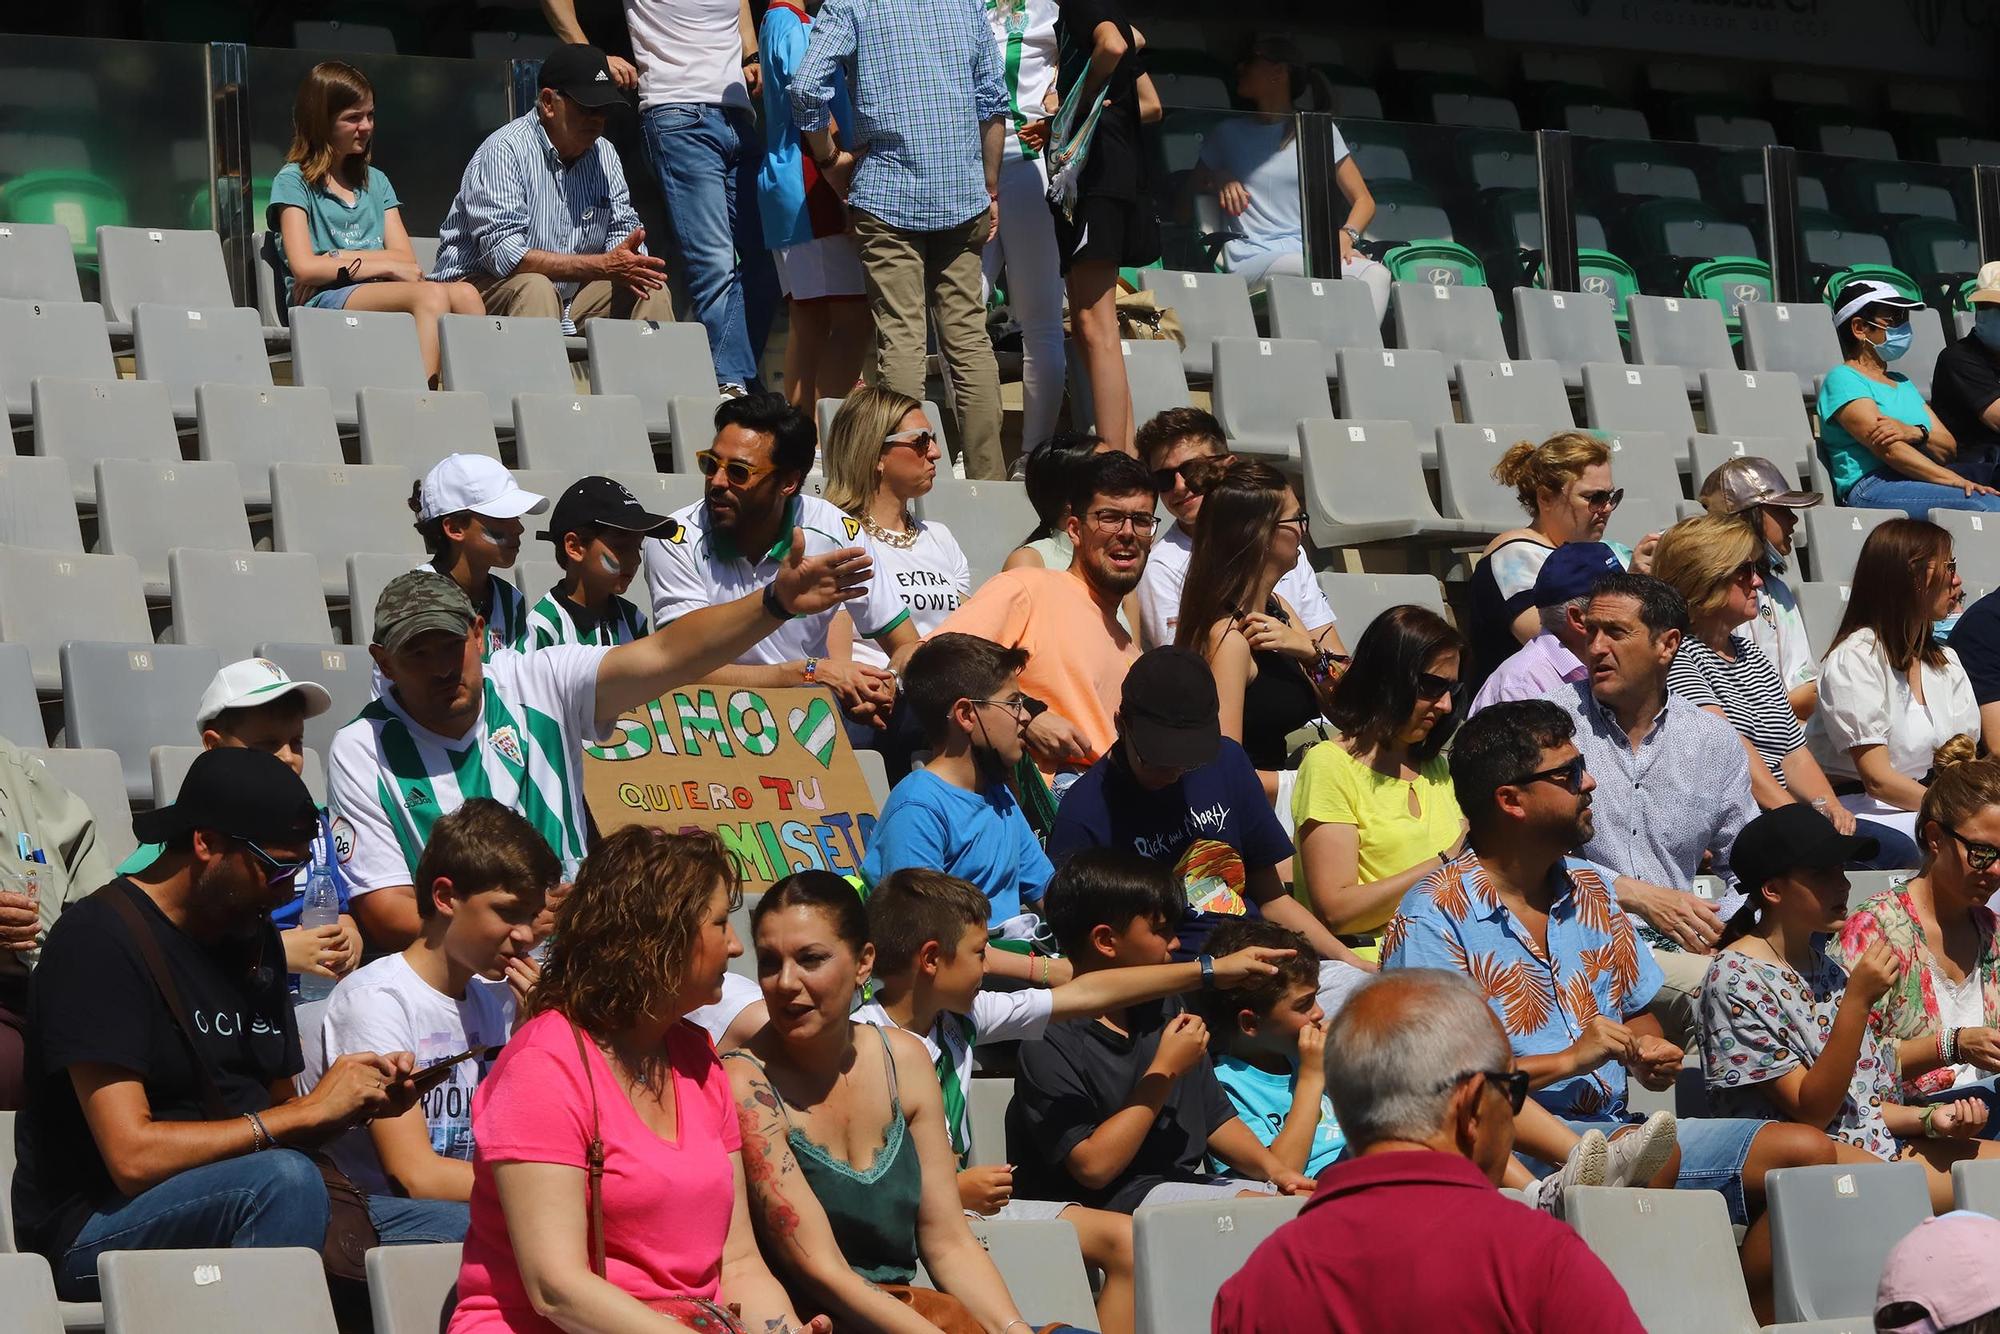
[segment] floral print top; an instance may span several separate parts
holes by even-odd
[[[1877,1001],[1871,1013],[1871,1025],[1893,1042],[1937,1034],[1940,1010],[1935,992],[1940,967],[1924,940],[1906,884],[1900,880],[1884,892],[1869,899],[1846,920],[1835,956],[1844,963],[1854,960],[1877,939],[1886,941],[1902,969],[1897,984]],[[2000,1023],[2000,955],[1995,948],[1995,912],[1980,904],[1971,910],[1981,943],[1976,964],[1986,1024]],[[1933,1094],[1952,1088],[1957,1076],[1956,1067],[1942,1067],[1903,1081],[1906,1095]]]
[[[1705,1077],[1711,1109],[1715,1116],[1773,1120],[1787,1119],[1763,1086],[1817,1060],[1830,1035],[1845,992],[1847,971],[1825,954],[1828,937],[1815,937],[1812,963],[1803,976],[1784,965],[1728,948],[1718,952],[1702,986],[1698,1003]],[[1898,1144],[1884,1122],[1882,1104],[1897,1101],[1898,1065],[1894,1044],[1871,1025],[1866,1028],[1853,1074],[1837,1114],[1823,1129],[1830,1135],[1889,1161],[1899,1154]]]

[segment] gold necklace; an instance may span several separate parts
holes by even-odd
[[[895,549],[911,549],[919,535],[918,525],[906,507],[901,516],[905,531],[898,532],[883,527],[874,520],[871,515],[864,513],[860,519],[863,529],[873,538]]]

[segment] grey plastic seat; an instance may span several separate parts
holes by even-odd
[[[1804,408],[1802,387],[1797,376],[1785,371],[1740,371],[1727,369],[1705,372],[1701,379],[1711,432],[1721,435],[1771,437],[1787,441],[1788,452],[1768,457],[1797,472],[1815,452],[1813,430]]]
[[[960,480],[939,476],[930,492],[918,500],[918,513],[923,520],[941,523],[948,529],[965,554],[975,589],[985,579],[999,572],[1008,554],[1022,543],[1039,522],[1022,483],[1009,481]]]
[[[551,559],[522,556],[517,558],[511,573],[512,580],[531,606],[562,581],[562,568],[559,562]],[[642,603],[645,599],[643,593],[635,600]],[[640,579],[634,581],[635,585],[644,582]]]
[[[1494,479],[1493,470],[1502,455],[1518,441],[1544,439],[1548,431],[1539,425],[1489,425],[1481,423],[1440,427],[1437,432],[1439,469],[1440,507],[1448,517],[1473,522],[1500,532],[1526,521],[1517,496]]]
[[[74,639],[120,642],[150,642],[153,638],[137,562],[127,556],[81,555],[16,547],[0,547],[0,641],[26,644],[31,654],[37,690],[52,693],[61,688],[60,645]]]
[[[99,1260],[99,1280],[104,1300],[105,1334],[258,1334],[270,1328],[271,1313],[282,1311],[289,1334],[338,1334],[319,1253],[300,1247],[106,1252]]]
[[[1684,387],[1691,392],[1699,387],[1703,370],[1735,368],[1736,362],[1720,302],[1705,298],[1649,296],[1635,293],[1627,299],[1634,362],[1647,365],[1680,367],[1683,371]]]
[[[208,382],[196,388],[196,416],[199,436],[198,455],[201,459],[234,464],[245,502],[259,508],[271,505],[270,467],[281,462],[334,466],[344,462],[329,391],[319,386],[273,387],[266,388]]]
[[[134,380],[88,380],[40,377],[33,384],[34,453],[66,461],[74,502],[96,504],[95,463],[102,458],[127,458],[172,461],[181,459],[168,388],[164,385]]]
[[[169,804],[178,792],[188,770],[205,749],[200,745],[156,745],[151,750],[148,763],[149,788],[153,805]],[[324,805],[326,798],[326,769],[323,753],[309,746],[303,751],[301,777],[314,799]],[[317,1032],[309,1037],[302,1025],[301,1038],[324,1050]]]
[[[274,642],[256,644],[255,655],[275,662],[294,680],[309,680],[324,686],[332,697],[332,706],[324,713],[305,721],[305,744],[309,750],[327,754],[334,734],[357,714],[373,696],[372,662],[364,647],[336,646]]]
[[[387,465],[278,463],[268,470],[273,515],[272,544],[276,551],[310,553],[318,561],[324,593],[338,599],[347,589],[346,558],[355,551],[405,554],[413,567],[426,553],[407,504],[414,480],[408,469]]]
[[[882,808],[888,799],[891,789],[887,776],[885,760],[879,751],[856,749],[854,753],[862,775],[878,811]]]
[[[1748,302],[1741,309],[1745,368],[1754,371],[1788,371],[1797,376],[1803,395],[1816,396],[1821,379],[1843,361],[1828,308],[1821,302],[1786,303],[1770,302]]]
[[[50,375],[79,379],[114,380],[118,378],[101,306],[96,303],[0,299],[0,392],[8,416],[22,420],[32,414],[32,383],[36,377]]]
[[[256,309],[263,324],[269,328],[288,324],[291,311],[283,302],[283,279],[279,267],[281,262],[278,234],[267,230],[258,230],[251,233],[251,250],[255,258]]]
[[[1467,360],[1457,365],[1457,381],[1461,406],[1468,422],[1536,423],[1544,427],[1539,438],[1576,425],[1560,368],[1553,360]]]
[[[169,553],[174,642],[212,646],[229,662],[251,656],[255,644],[271,638],[293,643],[334,643],[316,559],[304,553],[208,550],[184,548]]]
[[[357,392],[365,386],[425,391],[427,384],[413,316],[403,312],[371,312],[299,307],[291,312],[293,379],[296,384],[321,386],[328,390],[337,422],[345,428],[357,424]]]
[[[105,459],[96,463],[100,552],[135,557],[148,598],[163,598],[168,594],[167,556],[175,548],[250,549],[253,545],[235,467],[229,463]]]
[[[1430,349],[1442,353],[1449,362],[1468,358],[1490,361],[1505,360],[1508,355],[1490,287],[1435,284],[1399,281],[1393,284],[1390,311],[1396,332],[1397,346],[1407,349]]]
[[[66,461],[0,452],[0,543],[80,554],[84,549]]]
[[[722,401],[717,395],[677,395],[669,405],[671,439],[670,454],[674,472],[699,477],[695,456],[712,445],[715,438],[714,414]]]
[[[368,1251],[365,1264],[375,1334],[439,1334],[456,1304],[462,1245],[455,1243],[383,1246]]]
[[[1606,526],[1604,540],[1635,548],[1649,535],[1664,532],[1680,520],[1680,502],[1671,499],[1661,500],[1628,496],[1623,504],[1614,512]]]
[[[1380,612],[1396,605],[1410,604],[1424,606],[1444,616],[1450,615],[1442,587],[1434,577],[1422,574],[1377,574],[1325,571],[1317,575],[1317,581],[1340,623],[1348,627],[1341,632],[1343,640],[1351,646]]]
[[[486,394],[495,429],[512,425],[512,395],[524,392],[570,393],[574,387],[559,321],[551,318],[447,315],[439,319],[441,383],[445,389],[458,392],[477,391]]]
[[[1897,363],[1927,402],[1931,397],[1934,372],[1937,358],[1947,345],[1941,317],[1937,310],[1927,306],[1908,312],[1912,338],[1908,352]]]
[[[1816,659],[1823,659],[1830,648],[1846,609],[1850,585],[1843,583],[1800,580],[1792,584],[1804,624],[1808,643]]]
[[[0,222],[0,298],[72,302],[81,300],[80,285],[75,266],[71,235],[66,227],[52,223]]]
[[[235,302],[218,234],[212,230],[183,230],[103,226],[96,230],[101,274],[100,293],[109,320],[135,323],[140,304],[163,303],[184,308],[211,309],[232,307]]]
[[[640,472],[620,471],[606,474],[629,489],[643,506],[653,513],[671,514],[701,500],[706,482],[698,473],[685,474],[654,471]]]
[[[404,467],[419,478],[445,456],[454,453],[477,453],[498,459],[500,455],[487,397],[480,393],[365,387],[358,392],[359,456],[363,464],[390,464]]]
[[[1322,548],[1394,540],[1466,545],[1480,543],[1496,529],[1439,516],[1429,497],[1417,442],[1407,421],[1366,421],[1318,419],[1299,424],[1305,503],[1313,525],[1313,541]]]
[[[38,702],[31,654],[25,644],[0,643],[0,736],[19,746],[41,746],[46,744],[47,738]],[[0,1253],[6,1249],[0,1244]]]
[[[514,423],[518,460],[523,468],[569,467],[579,476],[615,469],[647,469],[654,465],[640,398],[625,393],[561,394],[521,393],[514,398]],[[591,321],[591,325],[623,321]]]
[[[2000,1164],[1989,1160],[1964,1160],[1952,1165],[1955,1208],[1977,1212],[2000,1219]]]
[[[1825,504],[1804,510],[1804,526],[1807,538],[1805,549],[1810,558],[1812,577],[1817,581],[1850,584],[1858,556],[1868,536],[1876,526],[1888,520],[1905,517],[1901,511],[1840,506]]]
[[[197,738],[195,715],[200,698],[223,663],[213,647],[172,644],[72,641],[62,646],[64,740],[68,745],[109,749],[119,754],[128,796],[136,800],[150,799],[154,790],[149,755],[155,746],[188,744]]]
[[[1309,419],[1328,419],[1335,415],[1324,374],[1322,348],[1307,340],[1247,338],[1215,339],[1212,407],[1235,453],[1291,459],[1297,455],[1299,422]]]
[[[1619,363],[1626,357],[1617,329],[1615,311],[1607,294],[1596,292],[1557,292],[1522,286],[1513,289],[1516,339],[1522,357],[1556,361],[1568,389],[1582,386],[1582,366],[1587,363]]]
[[[1181,351],[1170,339],[1123,339],[1120,347],[1135,424],[1142,424],[1162,411],[1188,406],[1192,403]],[[1084,361],[1073,341],[1066,348],[1072,422],[1080,429],[1093,429],[1096,421],[1094,393]]]
[[[139,846],[132,830],[131,809],[120,759],[114,751],[94,748],[26,748],[26,752],[42,762],[53,779],[81,799],[92,814],[96,829],[98,849],[115,863],[121,862]]]
[[[9,1312],[9,1327],[18,1334],[63,1334],[65,1327],[62,1307],[57,1298],[52,1272],[46,1259],[35,1253],[0,1254],[0,1306]]]
[[[1932,1213],[1923,1168],[1910,1162],[1774,1169],[1765,1178],[1770,1218],[1776,1315],[1780,1321],[1804,1321],[1871,1314],[1879,1275],[1890,1248]]]
[[[347,558],[349,613],[352,633],[349,639],[358,654],[366,655],[366,647],[372,643],[372,622],[376,603],[382,590],[391,580],[415,567],[416,562],[406,555],[386,553],[357,553]]]
[[[1676,452],[1685,447],[1685,442],[1697,429],[1679,368],[1592,363],[1584,367],[1586,414],[1592,427],[1602,430],[1635,430],[1659,432],[1677,443]]]
[[[1927,513],[1930,520],[1946,530],[1951,536],[1952,550],[1964,588],[1965,599],[1968,605],[1993,588],[2000,587],[2000,520],[1989,531],[1984,524],[1993,516],[1958,509],[1934,508]]]
[[[1270,1197],[1140,1207],[1133,1215],[1137,1326],[1154,1334],[1207,1334],[1216,1291],[1242,1267],[1256,1247],[1297,1213],[1304,1201],[1301,1197]]]
[[[1438,427],[1455,423],[1444,355],[1433,350],[1371,350],[1349,349],[1338,353],[1339,415],[1344,419],[1364,421],[1401,420],[1408,423],[1416,439],[1428,449]]]
[[[1775,463],[1791,477],[1796,478],[1803,460],[1796,456],[1796,442],[1775,436],[1703,434],[1692,436],[1688,443],[1689,490],[1698,496],[1703,482],[1714,470],[1732,457],[1762,457]]]
[[[1315,340],[1323,350],[1326,375],[1331,380],[1337,373],[1337,354],[1341,348],[1381,348],[1381,327],[1368,286],[1359,280],[1280,276],[1269,278],[1266,287],[1267,312],[1273,337]]]
[[[1005,1122],[1006,1114],[1014,1094],[1014,1081],[1010,1078],[977,1077],[971,1080],[965,1091],[970,1130],[970,1165],[1001,1165],[1007,1163]]]
[[[1093,1295],[1074,1226],[1065,1219],[1035,1220],[968,1218],[968,1224],[1024,1313],[1039,1323],[1060,1322],[1079,1329],[1095,1328],[1097,1320]]]
[[[705,328],[699,322],[663,323],[658,321],[605,319],[588,321],[583,328],[589,355],[589,383],[592,394],[634,395],[639,399],[646,431],[662,435],[670,430],[668,408],[674,396],[714,396],[718,381]]]
[[[1601,436],[1608,450],[1614,486],[1625,491],[1627,505],[1637,500],[1662,502],[1675,508],[1684,500],[1680,472],[1684,446],[1681,441],[1657,432],[1621,430]]]
[[[1192,377],[1206,377],[1213,373],[1212,342],[1216,337],[1255,337],[1256,329],[1247,283],[1240,275],[1148,269],[1141,272],[1142,289],[1153,293],[1159,306],[1173,308],[1180,322],[1187,341],[1180,353],[1185,374]]]
[[[1663,1334],[1757,1334],[1758,1327],[1738,1264],[1734,1234],[1723,1198],[1718,1192],[1574,1187],[1566,1195],[1566,1220],[1620,1283],[1645,1329]]]
[[[173,306],[148,303],[139,307],[134,316],[135,361],[138,378],[166,383],[175,416],[192,420],[195,414],[194,394],[197,383],[218,382],[268,387],[273,383],[257,312],[245,308]]]

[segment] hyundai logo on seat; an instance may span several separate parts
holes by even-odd
[[[1440,267],[1428,270],[1426,280],[1433,285],[1454,285],[1460,283],[1460,274],[1455,269]]]
[[[1582,282],[1582,291],[1602,295],[1609,295],[1611,283],[1607,277],[1600,275],[1593,275],[1584,278]]]

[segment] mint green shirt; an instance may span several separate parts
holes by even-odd
[[[370,166],[365,186],[356,191],[352,205],[344,203],[323,187],[308,188],[298,163],[287,163],[273,179],[266,223],[276,236],[276,247],[285,276],[287,304],[299,304],[289,265],[285,258],[280,220],[286,207],[305,211],[314,255],[338,251],[385,249],[385,219],[388,210],[400,208],[400,201],[386,175]]]

